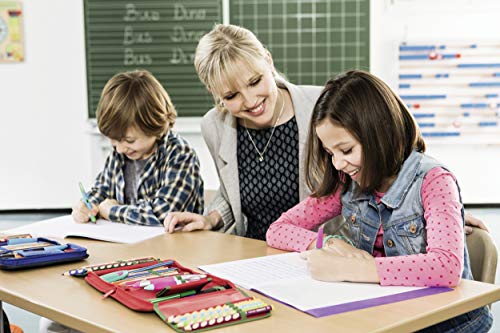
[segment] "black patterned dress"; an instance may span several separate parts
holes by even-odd
[[[264,240],[269,225],[273,222],[284,212],[299,203],[299,152],[298,129],[295,116],[287,122],[276,127],[263,159],[259,161],[259,155],[248,135],[249,132],[258,150],[262,153],[272,133],[272,128],[259,130],[246,128],[238,124],[237,133],[237,151],[239,178],[240,192],[242,211],[248,218],[248,225],[246,237]]]

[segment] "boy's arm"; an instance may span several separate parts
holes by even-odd
[[[154,226],[161,226],[168,213],[176,211],[187,211],[201,214],[203,210],[203,183],[200,173],[198,159],[193,150],[181,150],[171,154],[172,158],[165,162],[164,177],[155,180],[160,183],[160,187],[156,191],[154,197],[147,200],[141,199],[134,205],[125,205],[113,206],[110,211],[109,218],[113,221],[130,224]]]
[[[113,176],[113,171],[116,167],[117,161],[113,157],[114,153],[113,151],[107,156],[105,163],[104,168],[97,176],[94,184],[90,190],[87,194],[89,198],[90,203],[98,206],[101,202],[110,197],[110,190],[112,186],[111,180]]]

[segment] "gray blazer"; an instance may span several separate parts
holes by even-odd
[[[224,224],[220,231],[243,236],[246,234],[248,222],[246,216],[242,215],[241,206],[237,154],[237,119],[228,112],[218,112],[214,107],[203,118],[201,125],[202,134],[215,163],[220,182],[220,187],[212,202],[206,209],[206,213],[217,211],[222,217]],[[310,194],[305,182],[304,166],[302,162],[305,158],[305,152],[309,123],[313,108],[318,97],[323,88],[318,86],[297,86],[287,82],[283,82],[278,85],[286,88],[291,96],[299,133],[299,196],[301,201]]]

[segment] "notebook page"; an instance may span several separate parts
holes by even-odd
[[[165,233],[163,227],[142,226],[111,222],[103,219],[98,219],[96,223],[75,223],[70,215],[66,215],[30,224],[24,226],[2,231],[8,234],[17,234],[28,233],[35,237],[52,237],[63,238],[72,236],[83,237],[100,240],[119,243],[134,243],[148,239]]]
[[[339,282],[325,282],[314,280],[309,274],[306,261],[300,258],[300,253],[288,253],[229,262],[210,265],[200,266],[199,268],[211,274],[227,279],[244,288],[251,289],[305,312],[314,309],[340,305],[410,292],[425,288],[411,287],[383,287],[378,284]]]
[[[240,286],[247,289],[255,288],[266,283],[271,283],[275,281],[280,281],[284,279],[310,277],[309,273],[307,269],[305,261],[301,259],[298,253],[287,253],[281,254],[241,260],[222,263],[209,265],[199,266],[199,268],[211,274],[227,279]]]

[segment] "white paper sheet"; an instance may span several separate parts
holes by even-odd
[[[54,237],[63,238],[72,236],[83,237],[100,240],[118,243],[136,243],[165,233],[163,227],[156,227],[129,225],[120,223],[114,223],[102,219],[98,219],[96,224],[92,223],[75,223],[70,215],[58,217],[20,227],[2,231],[2,233],[11,234],[17,234],[28,233],[35,237]]]
[[[249,259],[209,265],[200,266],[199,268],[211,274],[227,279],[244,288],[258,291],[273,298],[303,311],[380,297],[421,289],[417,287],[383,287],[378,284],[365,283],[331,282],[323,282],[312,279],[307,269],[306,261],[300,258],[299,252],[282,254]]]

